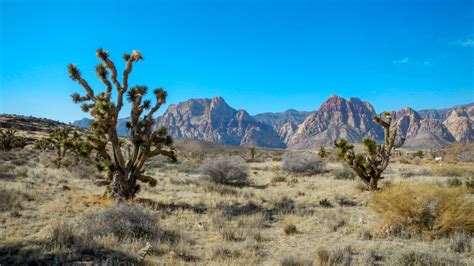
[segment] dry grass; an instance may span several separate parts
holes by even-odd
[[[405,183],[401,184],[389,186],[378,192],[371,199],[370,205],[374,211],[381,215],[387,226],[400,227],[430,237],[437,236],[456,231],[461,231],[474,232],[474,205],[468,189],[459,187],[446,188],[431,184],[412,184]]]
[[[65,264],[208,265],[320,265],[320,257],[324,259],[324,252],[318,253],[321,247],[325,249],[326,263],[360,265],[390,265],[394,261],[409,261],[410,255],[397,255],[413,251],[424,254],[436,254],[435,258],[444,257],[470,265],[474,264],[474,256],[468,245],[469,239],[456,231],[453,235],[428,241],[414,237],[408,239],[378,237],[377,230],[382,218],[369,206],[374,193],[357,189],[356,185],[364,185],[358,180],[338,179],[335,175],[341,167],[339,162],[326,162],[326,171],[311,178],[297,177],[280,173],[282,151],[258,150],[262,161],[247,163],[249,186],[234,186],[202,181],[200,174],[195,171],[203,160],[236,154],[237,149],[200,146],[188,153],[179,142],[180,163],[151,162],[145,171],[157,179],[158,184],[154,189],[144,185],[135,202],[129,202],[136,210],[119,212],[114,201],[102,196],[105,188],[94,186],[96,171],[89,165],[58,169],[49,163],[54,156],[48,152],[18,151],[0,155],[0,169],[7,169],[0,177],[0,196],[7,197],[5,210],[0,212],[0,265],[33,264]],[[430,175],[414,175],[407,179],[400,178],[399,164],[394,164],[386,172],[382,187],[404,183],[414,186],[427,183],[446,189],[469,189],[464,185],[468,178],[456,177],[463,182],[463,186],[447,188],[448,177],[435,176],[435,171]],[[403,167],[418,173],[424,168],[455,167],[474,170],[471,164],[435,164],[422,160],[419,166],[411,164]],[[148,242],[152,248],[142,262],[140,254]],[[349,245],[350,249],[342,248]]]

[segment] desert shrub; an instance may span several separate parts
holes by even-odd
[[[458,265],[462,265],[459,260],[458,256],[451,256],[446,254],[440,255],[433,252],[433,253],[424,252],[411,250],[405,250],[400,252],[396,252],[388,259],[387,264],[395,266],[396,265],[409,265],[432,266],[444,266],[448,265],[453,266]]]
[[[355,174],[353,170],[345,164],[343,164],[342,167],[343,168],[335,169],[333,172],[335,179],[354,179],[356,175]]]
[[[27,177],[28,175],[29,169],[26,167],[18,167],[13,171],[16,176],[21,177]]]
[[[429,237],[461,230],[469,232],[474,232],[474,206],[470,197],[467,189],[462,187],[451,187],[453,188],[442,187],[432,184],[397,184],[385,188],[375,194],[370,201],[370,205],[383,219],[386,225],[397,227],[416,233],[421,233]]]
[[[70,168],[70,171],[73,177],[76,177],[80,179],[88,179],[101,178],[100,173],[95,165],[90,165],[82,164],[78,164]]]
[[[450,187],[455,187],[462,186],[463,184],[461,180],[457,178],[452,178],[447,180],[447,186]]]
[[[346,224],[345,219],[341,216],[339,212],[329,212],[331,213],[326,213],[322,215],[322,220],[325,226],[331,230],[332,231],[337,231],[338,229]]]
[[[343,248],[338,248],[334,250],[330,251],[324,248],[319,248],[317,252],[318,262],[319,260],[320,265],[347,265],[347,266],[351,265],[352,259],[352,248],[349,246],[347,246]]]
[[[440,176],[449,177],[457,177],[470,176],[474,175],[474,171],[472,170],[459,167],[441,167],[443,168],[438,168],[434,171],[436,175]]]
[[[82,222],[84,228],[86,228],[89,234],[96,236],[112,235],[116,237],[120,240],[125,239],[155,239],[162,236],[161,232],[157,226],[157,219],[153,216],[138,206],[134,205],[121,204],[114,207],[99,210],[86,216]]]
[[[79,245],[83,242],[81,238],[77,236],[72,225],[65,222],[57,222],[53,223],[49,230],[45,243],[47,247],[52,248],[67,248]]]
[[[453,251],[459,253],[466,252],[470,252],[471,250],[471,239],[472,237],[470,233],[464,232],[457,232],[453,234],[449,240],[449,248]]]
[[[313,265],[312,261],[311,260],[302,258],[300,255],[291,254],[287,254],[281,258],[280,265],[283,266],[309,266]]]
[[[224,185],[212,183],[211,183],[204,185],[204,190],[207,192],[215,192],[220,194],[221,195],[238,195],[239,192],[235,189],[235,188]]]
[[[333,207],[332,203],[326,198],[323,199],[319,201],[319,205],[326,208],[329,208]]]
[[[330,253],[329,260],[329,264],[332,265],[347,265],[347,266],[351,265],[352,259],[352,248],[349,246],[347,246],[343,248],[338,248]]]
[[[248,178],[248,167],[245,162],[241,157],[235,156],[229,157],[224,157],[216,159],[208,159],[204,160],[200,168],[200,171],[203,176],[205,180],[220,184],[240,186],[248,185],[250,182]]]
[[[376,265],[376,262],[379,260],[379,256],[377,256],[375,251],[371,249],[366,251],[360,256],[360,260],[363,266],[364,265]]]
[[[24,198],[20,192],[15,190],[3,188],[0,188],[0,210],[1,212],[8,211],[15,209],[21,209],[21,203]]]
[[[313,154],[309,153],[288,152],[284,155],[281,168],[283,172],[288,172],[293,174],[302,175],[313,175],[322,173],[324,169],[324,162],[317,156]]]
[[[422,167],[423,168],[416,169],[412,169],[400,168],[399,171],[401,177],[403,178],[407,178],[415,176],[428,176],[432,175],[432,171],[430,168]]]
[[[286,177],[278,175],[279,176],[276,176],[271,179],[271,183],[286,182]]]
[[[465,183],[464,183],[467,188],[472,189],[474,188],[474,179],[470,179],[472,180],[466,180]]]
[[[225,246],[219,245],[220,246],[216,246],[210,250],[210,256],[209,256],[211,260],[219,260],[232,258],[236,258],[240,256],[241,254],[238,250],[230,249],[231,248]]]
[[[196,163],[192,161],[187,160],[182,162],[181,163],[176,165],[176,168],[178,171],[179,172],[191,174],[197,173],[199,172],[199,168]]]
[[[357,204],[357,203],[353,201],[353,200],[346,196],[340,194],[336,194],[335,199],[336,202],[341,206],[356,206]]]
[[[293,213],[295,210],[295,202],[291,199],[286,196],[283,196],[283,197],[274,202],[274,204],[273,205],[275,210],[282,214],[286,214]]]

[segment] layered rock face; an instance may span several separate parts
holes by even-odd
[[[364,102],[357,98],[351,98],[347,100],[338,96],[331,96],[327,101],[323,103],[317,111],[308,116],[289,140],[288,146],[294,148],[313,148],[330,145],[338,138],[344,138],[352,142],[360,142],[363,137],[371,137],[379,140],[382,136],[381,129],[372,121],[372,117],[376,114],[371,104],[367,102]]]
[[[220,142],[228,144],[239,145],[249,144],[253,142],[260,146],[280,148],[284,148],[285,144],[280,139],[280,138],[270,125],[265,124],[258,121],[251,116],[244,110],[236,110],[231,107],[220,97],[215,97],[212,99],[192,99],[177,105],[170,105],[166,112],[158,120],[156,126],[162,125],[167,127],[170,135],[177,138],[185,138]]]
[[[156,120],[155,129],[160,125],[167,127],[171,135],[176,138],[194,139],[218,142],[235,145],[243,145],[255,142],[259,146],[281,148],[287,147],[296,149],[315,148],[322,146],[332,146],[335,139],[344,138],[351,142],[358,143],[365,137],[370,137],[379,141],[383,140],[383,132],[379,125],[373,122],[372,118],[376,113],[371,104],[356,98],[345,99],[338,96],[331,96],[315,112],[301,112],[291,109],[281,113],[262,113],[252,117],[244,110],[237,110],[231,107],[220,96],[212,99],[192,99],[177,105],[170,105],[164,114]],[[393,122],[397,129],[398,136],[406,139],[404,148],[422,149],[446,146],[455,142],[474,142],[474,103],[440,110],[425,110],[421,113],[409,108],[405,108],[393,113]],[[128,136],[128,130],[125,125],[128,119],[119,119],[118,129],[120,136]],[[88,128],[90,118],[73,122],[78,127]]]
[[[454,108],[451,112],[449,116],[445,119],[443,123],[449,131],[453,136],[457,142],[467,143],[470,142],[474,142],[474,105],[469,107],[464,107]]]

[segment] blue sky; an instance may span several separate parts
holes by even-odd
[[[169,93],[168,103],[177,103],[192,98],[222,96],[234,108],[244,108],[252,114],[268,111],[278,112],[291,108],[299,110],[314,110],[333,93],[346,97],[354,96],[371,102],[377,111],[393,110],[408,106],[418,109],[448,107],[454,105],[474,102],[474,1],[362,1],[240,1],[234,0],[194,1],[43,1],[0,0],[0,113],[12,113],[45,117],[67,122],[87,116],[69,99],[72,92],[83,92],[77,84],[68,79],[66,68],[68,63],[76,63],[86,79],[98,90],[103,90],[93,71],[96,64],[95,50],[100,47],[108,50],[117,65],[123,68],[122,54],[138,48],[146,59],[137,64],[130,79],[131,85],[147,85],[151,88],[164,87]]]

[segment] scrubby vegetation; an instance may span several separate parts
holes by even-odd
[[[380,191],[373,196],[370,203],[371,208],[381,216],[386,226],[386,233],[390,233],[402,230],[406,230],[417,234],[421,234],[428,238],[438,237],[459,231],[474,233],[474,205],[468,189],[460,187],[442,187],[432,184],[406,184],[402,184],[389,186]]]
[[[241,157],[235,156],[231,156],[229,157],[224,157],[216,159],[208,159],[204,160],[200,168],[200,171],[204,179],[218,184],[240,186],[244,186],[249,184],[248,173],[248,167],[245,162]]]
[[[7,129],[0,129],[0,150],[4,151],[8,151],[10,150],[19,148],[20,149],[24,148],[27,144],[27,142],[26,138],[16,135],[17,132],[15,128],[9,128]]]
[[[284,155],[281,167],[282,171],[298,175],[314,175],[322,173],[324,169],[324,162],[317,156],[311,153],[292,152],[288,152]]]

